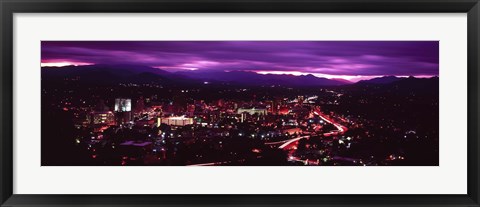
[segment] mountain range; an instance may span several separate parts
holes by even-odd
[[[300,76],[281,74],[259,74],[254,72],[242,71],[233,71],[229,72],[217,71],[213,72],[195,71],[168,72],[163,70],[146,66],[132,65],[110,65],[96,64],[98,65],[75,66],[53,67],[42,67],[41,74],[42,80],[58,80],[71,79],[75,78],[82,81],[90,83],[123,83],[127,82],[132,83],[150,83],[154,82],[162,84],[177,84],[181,83],[190,84],[194,84],[207,82],[218,83],[226,83],[238,85],[246,85],[250,86],[269,85],[297,86],[301,87],[316,86],[332,86],[349,85],[353,83],[343,79],[330,79],[318,77],[311,75],[300,75]],[[360,81],[354,84],[389,84],[406,78],[392,76],[384,76],[381,77]]]

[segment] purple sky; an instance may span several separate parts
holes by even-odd
[[[82,65],[89,64],[127,64],[144,65],[158,68],[168,71],[187,71],[191,70],[206,71],[231,71],[235,70],[252,71],[263,74],[292,74],[296,75],[311,74],[319,77],[334,78],[342,78],[353,81],[387,75],[424,77],[429,76],[438,76],[439,50],[439,41],[42,41],[42,66]]]

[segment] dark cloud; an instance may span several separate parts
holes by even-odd
[[[102,64],[136,64],[157,67],[167,70],[203,70],[207,71],[220,70],[283,71],[295,71],[303,73],[310,73],[332,75],[365,76],[396,75],[405,76],[438,75],[439,41],[42,41],[42,62],[53,62],[57,61]]]

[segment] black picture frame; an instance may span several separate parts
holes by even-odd
[[[0,0],[1,14],[1,46],[0,57],[1,67],[0,80],[1,84],[0,103],[1,124],[0,129],[1,136],[0,145],[0,181],[1,185],[0,194],[0,200],[1,206],[178,206],[317,206],[370,206],[374,205],[397,206],[480,206],[479,195],[479,148],[479,87],[480,32],[479,21],[480,5],[478,0],[335,0],[215,0],[87,0],[83,1],[51,0]],[[99,13],[128,12],[151,13],[155,12],[178,13],[194,12],[204,13],[208,12],[219,13],[255,13],[259,12],[274,13],[286,12],[291,13],[323,12],[336,13],[362,13],[366,12],[375,13],[415,13],[419,12],[432,13],[468,13],[468,19],[468,193],[464,195],[322,195],[27,195],[13,194],[13,118],[13,53],[13,14],[18,13],[61,13]]]

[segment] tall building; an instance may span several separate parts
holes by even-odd
[[[131,99],[120,98],[116,98],[118,99],[115,99],[115,104],[114,108],[116,120],[118,124],[122,124],[127,123],[132,121],[131,104]]]
[[[118,98],[116,99],[115,100],[115,108],[114,106],[115,112],[130,112],[131,110],[131,99]]]

